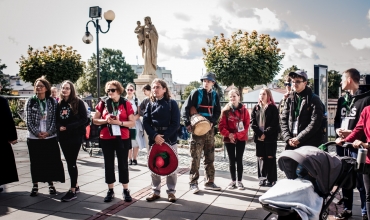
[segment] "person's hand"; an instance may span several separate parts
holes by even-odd
[[[337,145],[342,146],[345,141],[343,138],[340,137],[336,139],[335,142]]]
[[[293,141],[291,140],[293,139],[289,139],[288,142],[288,144],[292,147],[296,147]]]
[[[231,133],[230,132],[229,137],[231,143],[235,143],[235,137],[233,133]]]
[[[18,143],[17,140],[12,140],[14,141],[9,141],[9,144],[15,145],[14,144]]]
[[[363,145],[363,142],[359,140],[355,140],[352,145],[353,145],[354,148],[360,148],[360,145]]]
[[[155,138],[155,143],[159,145],[163,145],[161,144],[165,142],[165,140],[163,138],[164,135],[160,135],[158,134]]]
[[[297,138],[293,138],[292,141],[292,143],[296,146],[298,146],[300,143]]]
[[[193,132],[192,131],[192,129],[191,125],[189,125],[186,127],[189,133]]]
[[[341,128],[337,128],[339,129],[336,129],[336,133],[340,138],[342,135],[342,131],[345,129]]]
[[[260,140],[264,140],[265,138],[265,134],[263,134],[260,136]]]
[[[60,131],[65,131],[66,129],[66,127],[62,126],[60,127]]]
[[[109,124],[116,125],[120,125],[121,123],[119,120],[108,117],[107,119],[107,123]]]
[[[344,130],[340,133],[342,134],[341,137],[344,138],[345,138],[353,131],[349,130]]]

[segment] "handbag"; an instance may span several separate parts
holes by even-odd
[[[136,138],[136,129],[134,128],[130,128],[129,131],[129,135],[131,139],[131,140],[135,140]]]

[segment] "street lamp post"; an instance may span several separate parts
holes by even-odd
[[[114,20],[115,16],[115,14],[112,10],[108,10],[108,11],[104,13],[104,18],[107,22],[108,24],[108,28],[105,32],[101,30],[101,26],[99,24],[99,19],[101,19],[101,13],[102,9],[98,6],[93,6],[95,7],[90,7],[89,13],[89,17],[93,20],[88,21],[86,24],[86,31],[82,39],[84,43],[88,44],[92,43],[93,39],[93,37],[91,34],[88,30],[88,25],[90,22],[94,24],[94,26],[96,29],[96,35],[97,55],[97,97],[101,96],[100,95],[100,64],[99,45],[99,32],[106,34],[110,29],[110,23]]]

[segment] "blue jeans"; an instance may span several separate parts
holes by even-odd
[[[358,173],[357,176],[357,186],[356,186],[359,192],[361,201],[361,211],[362,215],[363,215],[367,214],[366,203],[366,193],[363,180],[363,175]],[[345,197],[348,199],[344,200],[344,209],[351,210],[352,210],[353,202],[353,190],[348,190],[342,189],[343,197]],[[357,158],[357,150],[352,149],[348,149],[338,146],[336,148],[338,156],[349,156],[353,158]]]

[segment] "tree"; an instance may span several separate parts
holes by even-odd
[[[328,72],[328,98],[333,99],[338,99],[339,97],[339,89],[341,86],[341,76],[339,73],[339,71],[331,70],[329,71]]]
[[[122,51],[118,50],[103,48],[99,51],[100,55],[100,84],[101,90],[99,96],[103,96],[105,94],[104,87],[106,83],[111,80],[116,80],[122,83],[124,87],[129,83],[133,81],[137,76],[134,72],[130,65],[126,63],[125,58],[122,54]],[[88,61],[87,66],[85,70],[83,75],[77,80],[77,89],[80,94],[86,93],[90,93],[93,97],[97,97],[97,71],[96,54],[94,53]]]
[[[219,39],[217,35],[211,39],[206,39],[207,47],[202,49],[204,55],[203,59],[208,70],[215,73],[218,81],[219,81],[224,85],[230,85],[234,84],[239,90],[242,95],[242,88],[248,86],[252,88],[256,85],[262,84],[266,84],[272,81],[275,75],[277,75],[281,68],[280,61],[284,58],[284,53],[280,54],[280,50],[278,47],[278,42],[276,39],[264,34],[258,35],[256,31],[249,34],[240,30],[238,32],[231,35],[231,39],[226,39],[222,33]]]
[[[1,85],[2,89],[0,89],[0,94],[6,95],[10,95],[12,90],[10,87],[10,83],[8,79],[6,79],[6,77],[4,73],[3,74],[3,69],[7,68],[6,64],[1,64],[1,58],[0,61],[0,87]]]
[[[29,45],[28,53],[28,57],[27,58],[22,55],[18,63],[20,67],[19,75],[24,81],[33,83],[36,79],[44,75],[51,84],[56,84],[60,83],[65,80],[70,80],[74,82],[83,74],[83,70],[85,63],[81,59],[81,55],[77,53],[78,52],[71,47],[67,47],[64,45],[59,45],[55,44],[53,46],[43,47],[43,51],[35,50]]]
[[[182,98],[183,100],[187,99],[191,92],[193,90],[197,88],[201,87],[201,82],[199,81],[191,81],[188,86],[186,86],[182,95]]]
[[[284,82],[285,82],[285,78],[288,74],[289,75],[290,72],[295,72],[296,70],[300,70],[299,69],[296,65],[292,65],[292,66],[288,68],[285,70],[284,71],[282,75],[281,79],[278,80],[278,86],[281,88],[285,89]]]

